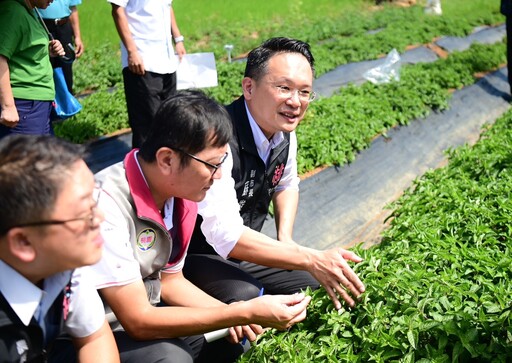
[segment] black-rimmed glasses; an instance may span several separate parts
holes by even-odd
[[[212,169],[211,176],[213,177],[214,175],[217,171],[222,165],[225,161],[228,155],[228,152],[225,153],[218,164],[213,164],[202,159],[179,148],[171,148],[182,153],[195,160],[204,164],[210,168]]]
[[[31,222],[19,224],[11,227],[11,228],[20,227],[45,226],[46,225],[64,225],[70,222],[79,221],[84,221],[90,229],[97,227],[98,223],[98,218],[97,211],[98,207],[99,197],[101,193],[101,183],[97,181],[92,196],[94,203],[91,207],[91,212],[88,216],[74,218],[63,220],[50,220]]]

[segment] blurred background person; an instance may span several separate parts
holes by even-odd
[[[81,37],[79,15],[77,5],[81,4],[81,0],[55,0],[46,8],[39,11],[49,31],[55,39],[59,40],[63,46],[72,45],[71,51],[74,51],[76,57],[80,57],[83,53],[84,47]],[[73,93],[73,82],[72,61],[65,62],[60,58],[51,58],[52,68],[62,67],[62,68],[67,87],[70,93]]]
[[[52,134],[50,114],[55,94],[53,75],[49,55],[60,56],[65,54],[61,43],[57,40],[49,41],[48,35],[35,12],[34,7],[43,8],[48,7],[48,0],[2,0],[0,6],[0,138],[12,133],[31,134]]]
[[[184,45],[184,39],[178,27],[172,5],[172,0],[162,1],[140,0],[108,0],[112,6],[112,14],[121,42],[123,76],[129,123],[132,130],[132,148],[139,148],[149,132],[153,118],[162,101],[176,92],[176,72],[179,62],[176,58],[172,44],[173,40],[180,60],[186,53]]]

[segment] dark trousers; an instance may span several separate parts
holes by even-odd
[[[309,287],[315,291],[320,286],[318,282],[309,272],[298,270],[285,270],[277,268],[272,268],[248,262],[231,259],[226,260],[219,256],[205,238],[201,230],[202,217],[198,216],[187,254],[187,256],[183,270],[185,277],[198,287],[210,295],[226,303],[231,303],[235,301],[248,300],[258,296],[262,286],[266,294],[293,294]]]
[[[192,336],[183,338],[151,340],[147,341],[141,341],[132,339],[126,332],[122,331],[113,333],[116,341],[120,356],[121,363],[216,363],[234,363],[244,350],[241,344],[231,344],[225,339],[220,339],[213,342],[207,343],[203,335]],[[48,363],[76,363],[77,359],[75,349],[69,337],[61,337],[53,344],[48,356]]]
[[[231,303],[235,301],[248,300],[257,297],[262,286],[266,294],[293,294],[309,287],[314,290],[319,287],[319,283],[309,272],[297,270],[286,270],[268,267],[248,262],[233,260],[225,260],[218,255],[198,254],[188,254],[183,271],[186,278],[198,287],[210,295],[226,303]]]
[[[512,15],[506,17],[506,24],[507,46],[507,60],[508,80],[509,84],[511,93],[512,93]]]
[[[152,124],[155,114],[162,102],[164,100],[176,92],[176,73],[168,74],[159,74],[151,72],[146,72],[143,76],[137,75],[132,72],[127,67],[123,69],[124,86],[129,122],[132,132],[132,148],[139,148],[148,134]]]
[[[0,138],[1,138],[10,134],[23,134],[40,135],[53,134],[53,132],[50,121],[50,114],[52,107],[52,101],[37,101],[31,100],[15,99],[15,104],[19,117],[19,122],[16,127],[12,128],[0,124]]]
[[[69,44],[73,45],[73,32],[71,24],[69,21],[61,25],[57,25],[51,21],[44,21],[53,37],[61,42],[63,46]],[[60,67],[62,68],[66,83],[69,92],[73,94],[73,80],[72,63],[63,62],[59,57],[52,57],[50,58],[53,69]]]
[[[124,332],[116,332],[114,334],[120,353],[121,363],[138,363],[142,362],[149,363],[185,363],[189,362],[204,363],[208,362],[215,363],[233,363],[243,352],[243,347],[239,344],[231,344],[226,339],[222,339],[209,343],[206,342],[203,335],[193,336],[182,338],[157,340],[151,341],[137,341],[132,339]]]

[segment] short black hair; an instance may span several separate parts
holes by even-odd
[[[154,118],[152,126],[139,151],[141,158],[147,162],[153,162],[156,158],[156,153],[162,146],[195,154],[210,146],[221,147],[227,144],[232,136],[232,128],[230,118],[225,108],[200,90],[182,90],[166,99],[159,108]],[[189,162],[188,158],[184,160],[184,166]]]
[[[257,81],[267,73],[267,66],[270,58],[277,54],[284,53],[298,53],[303,55],[309,63],[314,75],[314,58],[312,54],[308,43],[295,39],[283,37],[277,37],[266,40],[258,47],[251,51],[248,56],[244,76],[251,78]]]
[[[85,147],[48,135],[26,135],[16,134],[0,139],[0,197],[1,201],[0,216],[0,235],[5,234],[11,228],[18,225],[32,222],[48,216],[52,213],[59,194],[67,180],[66,174],[70,171],[77,161],[84,159]]]

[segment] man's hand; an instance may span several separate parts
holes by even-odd
[[[177,55],[178,53],[179,61],[181,62],[183,58],[186,53],[186,50],[183,42],[179,42],[175,44],[175,48]]]
[[[291,295],[266,295],[245,302],[251,305],[250,312],[252,312],[254,321],[264,327],[271,327],[280,330],[285,330],[306,318],[306,310],[307,306],[311,300],[311,296],[306,296],[303,292]]]
[[[245,337],[252,342],[256,340],[257,336],[263,333],[263,329],[260,325],[254,324],[248,324],[250,325],[239,326],[235,326],[229,329],[229,334],[227,338],[231,343],[240,343]],[[237,304],[242,303],[239,301],[238,302],[234,302],[231,304]]]
[[[54,39],[49,42],[49,53],[51,57],[65,56],[65,51],[60,41]]]
[[[74,41],[75,45],[75,54],[77,58],[81,56],[83,54],[84,50],[84,46],[82,41],[80,37],[75,37]]]
[[[1,107],[0,118],[0,124],[2,124],[6,126],[11,128],[16,127],[19,122],[19,116],[16,108],[15,105],[11,105],[13,106],[5,107]]]
[[[239,326],[233,327],[229,329],[229,335],[227,339],[232,343],[240,343],[245,337],[251,342],[255,341],[258,336],[262,334],[264,330],[260,325],[254,324],[249,324],[251,325]]]
[[[145,74],[145,70],[142,58],[138,52],[139,51],[134,51],[132,52],[128,52],[128,64],[129,70],[133,73],[141,76]]]
[[[326,290],[334,304],[336,309],[340,309],[341,305],[338,296],[344,300],[352,307],[356,304],[354,299],[359,299],[361,295],[365,290],[365,286],[346,261],[359,262],[363,259],[354,253],[340,248],[336,248],[325,251],[317,251],[313,255],[313,260],[309,271],[320,283]]]

